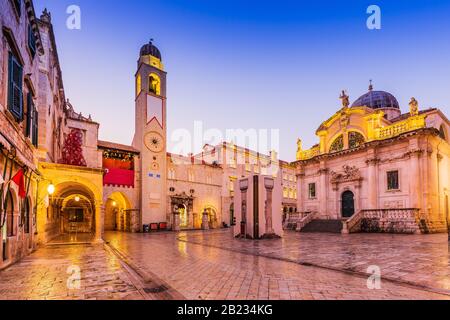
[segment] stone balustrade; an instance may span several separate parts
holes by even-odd
[[[297,222],[296,231],[299,232],[307,225],[313,221],[316,217],[316,213],[314,212],[308,212],[304,214],[301,219]]]
[[[420,219],[419,214],[419,209],[413,208],[408,208],[402,209],[380,209],[362,210],[344,223],[343,233],[371,232],[400,233],[420,233],[419,222]]]

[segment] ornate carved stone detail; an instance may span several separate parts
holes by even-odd
[[[354,166],[353,167],[346,165],[344,166],[343,167],[343,172],[339,173],[332,171],[331,174],[331,182],[333,183],[337,183],[354,181],[358,181],[362,180],[361,174],[359,169]]]

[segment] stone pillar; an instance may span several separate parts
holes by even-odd
[[[366,162],[368,166],[368,202],[366,210],[367,209],[379,209],[378,206],[378,189],[377,170],[377,166],[379,161],[380,160],[374,157],[369,159]]]
[[[209,225],[208,212],[205,210],[204,210],[202,218],[202,230],[209,230]]]
[[[420,168],[420,158],[422,151],[417,149],[410,151],[411,158],[410,161],[410,170],[411,176],[410,174],[411,188],[411,204],[413,208],[417,208],[421,209],[421,213],[423,213],[423,209],[421,205],[421,200],[420,185],[421,181]]]
[[[264,181],[265,182],[266,194],[265,216],[266,223],[265,230],[265,235],[268,236],[274,235],[273,225],[272,218],[273,212],[272,208],[273,202],[273,198],[274,180],[270,178],[265,178]]]
[[[99,200],[95,206],[95,241],[98,242],[102,242],[103,232],[104,227],[103,225],[105,209],[102,205],[100,201]]]
[[[304,170],[302,167],[298,167],[297,170],[296,174],[297,180],[297,208],[299,213],[303,213],[305,211],[304,206],[304,197],[302,185],[303,184]]]
[[[324,217],[328,217],[327,202],[328,201],[327,182],[328,171],[330,171],[326,168],[326,164],[325,162],[321,162],[319,173],[320,175],[320,189],[318,196],[320,200],[319,202],[320,204],[320,213],[319,211],[320,216]]]

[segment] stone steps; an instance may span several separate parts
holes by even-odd
[[[343,228],[343,224],[341,220],[314,220],[311,222],[302,229],[301,232],[308,233],[341,233]]]

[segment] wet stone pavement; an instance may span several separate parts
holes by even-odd
[[[286,232],[282,240],[252,242],[233,239],[229,232],[223,231],[217,231],[209,233],[186,233],[179,236],[178,240],[249,254],[253,254],[302,264],[318,266],[338,270],[366,274],[369,267],[374,266],[380,267],[382,278],[428,288],[432,290],[450,294],[450,266],[449,243],[447,234],[419,235],[362,234],[341,235],[339,234]]]
[[[0,299],[5,300],[133,300],[146,298],[133,283],[130,275],[121,264],[119,259],[101,245],[80,245],[48,246],[40,249],[18,263],[0,272]]]
[[[234,239],[228,229],[219,231],[146,234],[133,234],[109,232],[105,234],[106,245],[55,245],[42,248],[25,259],[0,273],[0,299],[114,299],[118,300],[135,299],[190,299],[265,300],[276,299],[297,300],[348,299],[353,300],[376,299],[450,299],[449,284],[450,274],[447,235],[415,236],[371,235],[366,234],[345,236],[328,234],[309,234],[287,233],[282,240],[254,242]],[[381,289],[370,290],[367,286],[367,270],[368,266],[379,266],[382,276]],[[68,288],[68,280],[71,275],[67,269],[72,266],[80,270],[79,288]]]
[[[429,291],[422,287],[382,280],[380,290],[370,290],[367,286],[367,275],[363,276],[346,272],[331,270],[318,267],[301,265],[279,255],[284,252],[292,257],[300,258],[303,254],[298,249],[304,247],[311,257],[323,254],[329,258],[322,261],[332,264],[355,267],[376,264],[391,263],[387,256],[371,257],[368,246],[378,243],[381,251],[386,253],[388,248],[383,248],[383,239],[389,243],[393,240],[388,236],[380,235],[377,241],[371,239],[371,234],[345,240],[347,244],[355,240],[355,248],[364,237],[368,237],[368,242],[363,242],[363,247],[359,252],[346,251],[349,255],[344,262],[339,261],[345,257],[339,252],[337,243],[339,236],[322,241],[321,245],[335,245],[334,249],[325,252],[317,248],[321,247],[312,243],[324,234],[310,235],[311,240],[301,239],[301,245],[296,237],[303,237],[296,234],[287,234],[283,240],[254,242],[233,239],[229,231],[225,231],[172,233],[156,234],[132,234],[106,233],[105,238],[109,244],[118,250],[139,269],[150,271],[160,279],[188,299],[229,299],[233,300],[272,299],[316,300],[321,299],[349,299],[353,300],[372,299],[450,299],[449,295]],[[401,262],[404,256],[402,252],[393,252],[393,261]],[[424,265],[419,265],[419,276],[425,276]],[[404,252],[407,256],[416,249]],[[442,244],[440,238],[434,241]],[[412,240],[404,238],[407,243]]]

